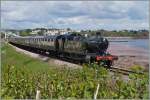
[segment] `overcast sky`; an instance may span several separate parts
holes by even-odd
[[[104,29],[113,30],[118,29],[116,30],[127,29],[148,29],[149,25],[148,23],[149,21],[148,16],[149,18],[149,14],[148,12],[149,8],[148,1],[95,1],[44,1],[20,1],[22,2],[16,1],[2,1],[1,4],[1,27],[5,29],[8,28],[14,29],[35,28],[39,27],[52,28],[50,27],[57,28],[67,28],[67,27],[80,30],[81,29]]]

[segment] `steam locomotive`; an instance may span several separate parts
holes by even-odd
[[[18,37],[14,37],[8,38],[8,42],[14,45],[28,49],[35,51],[44,52],[46,52],[50,54],[53,54],[58,57],[63,57],[82,62],[90,63],[95,62],[95,61],[104,66],[110,67],[112,65],[113,61],[117,59],[117,57],[112,55],[107,52],[107,47],[108,49],[109,44],[108,40],[100,35],[100,33],[97,33],[95,36],[91,37],[86,37],[79,34],[72,33],[70,34],[59,35],[49,36],[34,36]]]

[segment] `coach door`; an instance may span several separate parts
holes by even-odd
[[[58,40],[59,44],[59,49],[60,51],[64,51],[64,45],[65,39],[62,35]]]
[[[55,47],[56,51],[59,51],[59,42],[57,38],[56,37],[55,43]]]

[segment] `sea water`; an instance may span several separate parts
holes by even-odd
[[[131,39],[127,40],[127,42],[110,42],[110,45],[113,44],[128,45],[134,47],[143,48],[148,50],[149,48],[149,39]]]

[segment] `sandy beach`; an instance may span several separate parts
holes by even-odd
[[[116,67],[118,67],[128,69],[132,66],[137,65],[143,66],[147,71],[149,67],[149,51],[143,48],[140,48],[127,45],[113,44],[111,44],[108,49],[108,53],[109,52],[113,55],[117,55],[119,59],[116,61],[115,61],[113,66]]]

